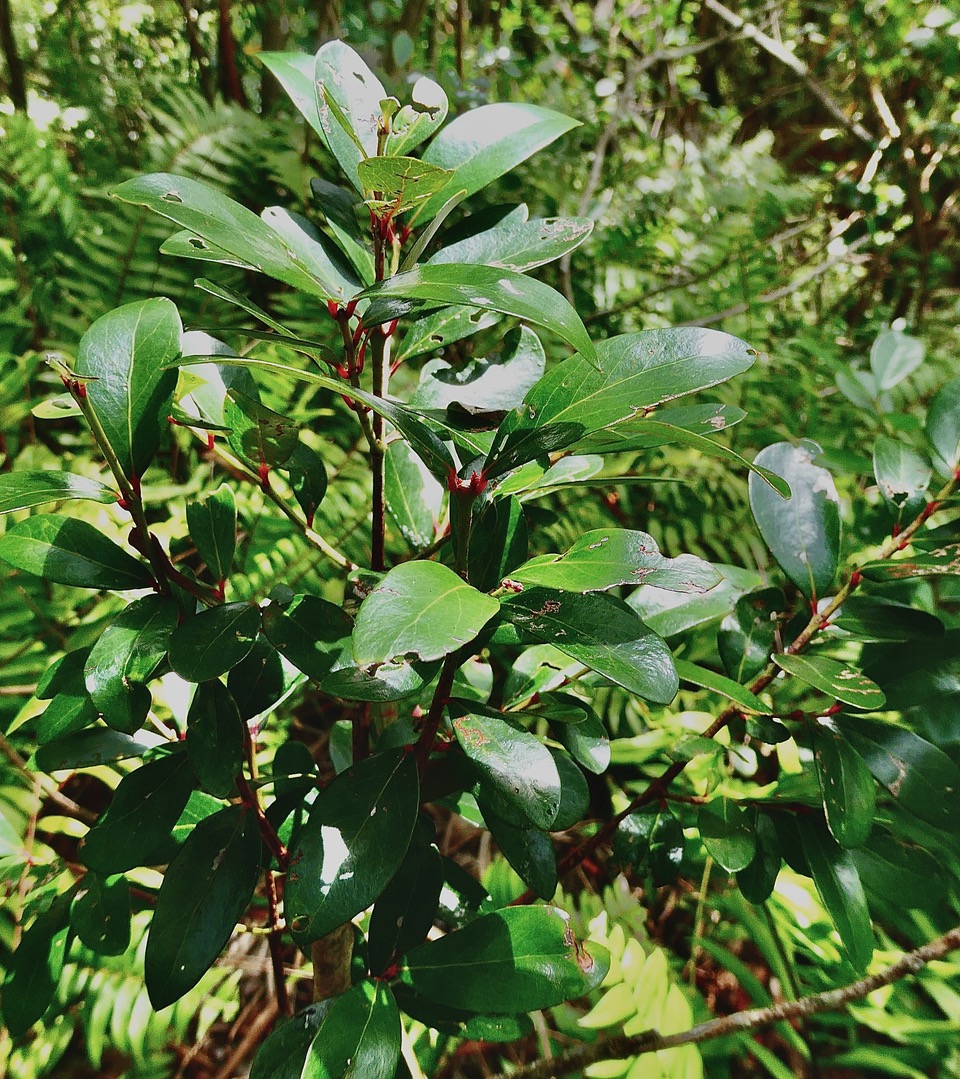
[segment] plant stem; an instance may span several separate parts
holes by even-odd
[[[451,692],[456,672],[460,665],[456,653],[451,653],[445,659],[429,711],[415,749],[420,775],[423,776],[442,718],[444,709]]]
[[[383,441],[383,417],[374,412],[372,423],[375,446],[371,446],[371,463],[373,494],[372,509],[371,568],[376,571],[385,570],[385,534],[386,528],[384,483],[385,477],[385,449]],[[377,327],[373,332],[371,344],[373,368],[373,394],[379,397],[385,396],[388,376],[390,338],[384,337]]]

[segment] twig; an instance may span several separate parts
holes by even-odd
[[[421,778],[425,770],[442,718],[444,709],[451,692],[456,672],[459,666],[458,656],[454,652],[446,657],[427,717],[415,748]]]
[[[261,1040],[277,1018],[279,1013],[278,1004],[275,999],[270,999],[256,1016],[240,1042],[213,1077],[213,1079],[232,1079],[238,1072],[238,1066],[242,1063],[249,1053]]]

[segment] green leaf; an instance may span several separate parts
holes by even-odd
[[[267,52],[257,52],[256,56],[274,76],[317,135],[326,145],[326,137],[319,115],[314,77],[315,58],[303,52]]]
[[[522,206],[505,218],[494,227],[475,234],[441,249],[428,260],[430,265],[453,263],[500,267],[522,273],[561,258],[581,245],[591,234],[595,223],[587,218],[554,218],[527,220],[526,207]]]
[[[319,793],[293,853],[286,888],[287,920],[296,941],[302,945],[319,939],[369,906],[384,890],[406,855],[419,807],[419,785],[416,762],[410,753],[385,751],[347,769]]]
[[[754,517],[764,541],[789,579],[809,598],[824,596],[833,584],[839,560],[841,528],[837,492],[830,472],[812,463],[822,450],[814,441],[802,440],[798,447],[784,441],[762,449],[754,461],[780,475],[789,483],[792,494],[786,499],[751,475],[749,483],[750,504]]]
[[[166,655],[170,637],[178,622],[178,609],[175,599],[152,595],[135,601],[126,608],[107,626],[90,652],[84,667],[85,686],[94,704],[111,728],[129,734],[135,733],[145,723],[152,699],[147,683]]]
[[[503,818],[528,820],[537,827],[547,830],[553,824],[560,806],[561,792],[560,776],[551,752],[535,736],[524,730],[518,730],[505,721],[488,715],[472,713],[453,719],[453,728],[459,744],[476,769],[483,790]]]
[[[257,466],[282,466],[288,461],[296,448],[299,440],[299,427],[295,422],[265,406],[238,390],[230,388],[224,403],[224,421],[231,429],[228,439],[231,448],[241,457]]]
[[[461,305],[446,306],[429,313],[419,313],[416,319],[406,330],[395,353],[398,362],[430,353],[441,351],[450,345],[498,324],[501,318],[495,313]]]
[[[260,630],[260,612],[257,607],[246,603],[238,602],[214,607],[200,612],[181,624],[171,635],[169,645],[169,660],[171,668],[185,680],[200,683],[219,677],[241,661],[252,649]]]
[[[237,514],[233,490],[227,484],[221,484],[216,490],[186,504],[186,517],[191,536],[199,554],[216,582],[221,582],[229,576],[233,560],[236,542]]]
[[[30,508],[50,502],[57,502],[72,499],[81,499],[107,504],[116,503],[118,496],[116,491],[98,481],[67,472],[55,470],[41,470],[29,471],[19,470],[15,472],[0,474],[0,514]]]
[[[73,733],[41,746],[32,760],[39,771],[53,772],[68,768],[79,769],[144,755],[154,746],[153,742],[142,740],[105,728],[98,727]]]
[[[87,383],[87,396],[126,475],[130,478],[142,476],[160,443],[176,384],[176,374],[165,369],[180,353],[182,326],[176,307],[169,299],[152,299],[118,307],[97,319],[84,335],[78,347],[76,367],[78,375],[97,380]]]
[[[736,682],[743,683],[750,681],[765,667],[774,648],[778,623],[775,615],[786,612],[786,601],[781,590],[772,588],[750,593],[738,599],[732,613],[723,620],[717,634],[718,650],[726,671]]]
[[[571,446],[587,435],[632,418],[659,403],[721,383],[751,367],[757,354],[742,341],[720,331],[687,328],[645,331],[614,337],[597,344],[598,369],[581,356],[574,356],[553,367],[527,395],[522,406],[511,412],[501,424],[486,466],[489,476],[499,475],[547,452]]]
[[[596,350],[578,314],[563,296],[545,284],[509,270],[494,267],[451,264],[428,264],[388,278],[367,288],[360,296],[372,300],[364,316],[365,325],[377,325],[406,315],[424,306],[468,305],[477,309],[494,311],[528,321],[561,337],[591,362],[595,360]]]
[[[445,491],[407,443],[401,440],[394,440],[388,444],[385,459],[384,491],[388,511],[405,539],[415,547],[422,549],[433,543],[437,534]]]
[[[883,392],[890,390],[915,370],[922,363],[924,356],[923,341],[897,330],[888,330],[879,334],[871,347],[870,366],[879,390]]]
[[[261,871],[262,845],[254,813],[239,805],[232,805],[200,821],[192,831],[169,866],[162,882],[148,938],[144,963],[146,985],[153,1008],[157,1011],[179,999],[198,982],[222,951],[254,893]]]
[[[877,685],[858,670],[840,661],[817,655],[795,655],[778,653],[771,658],[784,670],[832,697],[856,708],[868,711],[883,709],[886,699],[884,693]]]
[[[3,1016],[10,1035],[18,1038],[43,1016],[52,1002],[62,974],[69,934],[68,916],[70,892],[63,896],[48,910],[40,914],[23,934],[16,950],[6,964],[6,973],[3,985]]]
[[[729,699],[746,712],[761,715],[771,715],[771,710],[762,700],[739,683],[718,673],[684,660],[675,659],[674,663],[680,680],[712,691]]]
[[[661,638],[646,626],[628,606],[621,601],[603,594],[575,594],[540,588],[531,588],[503,603],[500,608],[505,618],[536,640],[551,644],[562,652],[631,692],[656,703],[668,704],[675,697],[679,684],[671,653]]]
[[[783,861],[780,852],[780,843],[775,825],[767,814],[761,812],[757,814],[755,825],[756,853],[750,864],[745,868],[737,873],[737,883],[744,898],[755,905],[763,904],[772,893]]]
[[[280,704],[301,680],[299,672],[290,665],[285,663],[269,639],[260,638],[247,656],[228,673],[227,686],[239,708],[241,717],[246,720],[262,715]]]
[[[253,212],[202,182],[162,172],[130,179],[112,189],[111,194],[121,201],[148,208],[188,230],[197,242],[190,245],[198,256],[202,256],[206,245],[211,247],[215,260],[255,270],[323,299],[340,298],[332,293],[328,285],[314,276],[309,267],[286,239]]]
[[[739,423],[747,415],[742,409],[729,405],[708,402],[704,403],[661,407],[648,418],[642,415],[626,420],[614,427],[601,430],[581,440],[579,447],[581,452],[611,453],[650,449],[672,444],[689,434],[704,436],[717,434]],[[710,446],[726,450],[724,446],[711,442]],[[702,447],[703,441],[695,441],[692,445]]]
[[[419,693],[436,675],[439,669],[439,663],[410,663],[405,661],[383,663],[377,667],[375,674],[355,666],[346,666],[335,670],[323,680],[322,689],[326,694],[344,699],[381,703],[397,701]]]
[[[198,685],[188,713],[186,740],[187,753],[202,789],[219,798],[236,797],[236,776],[241,773],[244,757],[245,730],[237,704],[229,690],[219,680],[215,679]]]
[[[353,632],[354,658],[359,666],[368,667],[400,658],[412,656],[422,661],[438,659],[472,641],[499,609],[498,601],[470,586],[448,567],[430,561],[411,561],[398,566],[388,573],[362,603]]]
[[[54,514],[39,514],[13,525],[0,539],[0,557],[20,570],[56,583],[101,590],[141,589],[153,585],[153,579],[148,568],[102,534],[100,530],[87,522]]]
[[[853,967],[861,972],[867,969],[874,952],[874,939],[871,921],[862,885],[851,853],[839,846],[820,821],[800,814],[796,819],[802,849],[818,892],[838,931]]]
[[[402,214],[426,202],[438,191],[447,186],[451,173],[416,158],[400,156],[394,157],[369,157],[358,164],[357,172],[362,188],[367,195],[376,193],[374,200],[368,200],[368,205],[394,215]]]
[[[102,955],[119,955],[125,952],[130,942],[130,889],[123,875],[103,877],[94,872],[88,872],[82,878],[72,904],[70,918],[71,928],[85,946]]]
[[[428,999],[443,1004],[450,1000],[451,986],[457,986],[456,1001],[459,1008],[498,1014],[511,1014],[547,1008],[583,996],[602,982],[610,963],[606,950],[591,942],[580,944],[569,924],[569,916],[555,907],[511,907],[477,918],[467,926],[440,939],[426,943],[408,954],[400,970],[400,979]]]
[[[511,570],[525,559],[528,551],[528,532],[522,505],[516,497],[509,496],[485,504],[473,520],[468,551],[468,580],[481,591],[492,591]]]
[[[557,861],[552,839],[546,831],[533,827],[524,827],[509,823],[493,812],[484,812],[484,820],[500,852],[528,888],[541,898],[549,901],[557,890],[558,880]],[[481,809],[485,808],[481,801]]]
[[[293,256],[332,299],[343,302],[350,299],[362,289],[362,283],[337,246],[307,218],[281,207],[266,207],[261,214],[261,218],[294,252]],[[330,355],[330,349],[323,349],[321,354]]]
[[[572,591],[601,591],[621,585],[646,583],[681,592],[705,592],[722,581],[722,575],[708,563],[692,555],[686,554],[672,559],[662,555],[656,542],[648,533],[616,528],[589,530],[562,556],[541,556],[512,571],[510,577],[518,582]]]
[[[350,655],[350,637],[353,626],[351,620],[341,608],[321,598],[309,595],[297,595],[287,604],[271,603],[263,613],[263,628],[265,636],[285,658],[315,681],[320,682],[336,667],[342,667]]]
[[[306,443],[300,441],[287,463],[289,481],[295,497],[303,512],[308,527],[312,527],[315,515],[327,492],[328,482],[325,464],[320,454]]]
[[[927,458],[898,440],[881,436],[876,441],[873,454],[874,473],[881,495],[897,512],[897,520],[910,520],[922,510],[927,501],[924,493],[929,486],[932,476],[932,469]]]
[[[396,874],[376,902],[371,916],[368,934],[368,942],[370,970],[375,974],[382,974],[395,954],[401,955],[424,941],[434,921],[444,880],[442,859],[435,845],[419,845],[415,843],[410,849]]]
[[[648,627],[665,638],[674,637],[700,625],[722,617],[730,612],[741,595],[760,587],[761,577],[754,571],[726,565],[716,565],[724,579],[717,586],[706,593],[681,594],[650,586],[643,586],[632,593],[627,604],[638,613]]]
[[[393,986],[393,992],[402,1010],[412,1018],[442,1033],[470,1040],[500,1043],[514,1042],[531,1034],[534,1028],[530,1018],[526,1014],[512,1015],[485,1015],[447,1006],[421,997],[406,984],[398,983]]]
[[[960,378],[955,378],[943,386],[933,398],[927,411],[926,426],[926,435],[934,453],[934,463],[941,474],[951,476],[960,465]]]
[[[456,190],[465,189],[468,196],[480,190],[579,124],[574,120],[551,110],[530,104],[500,103],[485,106],[466,112],[447,125],[432,142],[423,156],[424,160],[445,169],[455,170],[455,174],[446,188],[432,198],[417,219],[423,223],[431,219]]]
[[[250,1079],[301,1079],[303,1067],[312,1041],[332,1003],[332,999],[326,999],[309,1006],[278,1026],[264,1041],[257,1052],[250,1073]]]
[[[310,1046],[300,1079],[394,1079],[401,1052],[401,1022],[397,1005],[389,986],[371,981],[363,981],[334,999]]]
[[[953,577],[960,575],[960,543],[944,545],[925,554],[918,554],[911,558],[869,561],[860,566],[861,575],[868,580],[882,582],[890,582],[917,578],[942,576]],[[0,541],[0,554],[2,554],[2,541]]]
[[[369,215],[354,191],[350,191],[319,178],[313,178],[310,183],[311,191],[318,208],[325,218],[330,232],[340,249],[346,256],[364,283],[371,283],[375,278],[375,269],[369,229]],[[362,228],[358,218],[362,214],[366,219]]]
[[[609,738],[601,720],[592,710],[588,709],[580,723],[556,723],[551,720],[555,736],[575,761],[590,772],[597,775],[601,774],[609,767],[611,753]],[[550,719],[549,709],[547,715]]]
[[[731,798],[717,798],[702,807],[698,815],[698,827],[706,849],[721,867],[732,873],[744,870],[751,864],[756,853],[756,837],[752,814],[744,810]]]
[[[59,693],[45,711],[36,719],[36,735],[38,744],[42,745],[82,730],[95,722],[98,716],[97,710],[86,691],[78,694]]]
[[[122,779],[107,810],[81,841],[79,849],[81,861],[91,869],[104,874],[121,873],[138,866],[154,864],[161,859],[171,833],[186,805],[194,785],[194,777],[187,755],[182,752],[173,752],[141,766]]]
[[[880,596],[850,596],[843,604],[839,617],[834,619],[833,624],[859,641],[870,642],[895,642],[932,641],[944,637],[944,626],[938,617],[925,611]]]
[[[685,839],[683,829],[674,815],[668,809],[649,805],[631,814],[621,821],[613,838],[613,856],[616,862],[634,868],[637,872],[651,875],[654,886],[659,887],[671,884],[676,880],[683,857]]]
[[[876,790],[873,778],[864,760],[844,737],[842,731],[821,721],[815,724],[813,730],[813,743],[814,755],[828,829],[842,847],[860,847],[865,843],[872,830],[876,805]]]

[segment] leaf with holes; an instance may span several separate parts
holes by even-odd
[[[883,708],[886,700],[884,693],[877,685],[858,670],[840,661],[818,655],[798,655],[779,653],[772,657],[778,666],[828,695],[853,707],[866,711],[874,711]]]
[[[373,210],[393,216],[404,213],[421,205],[446,186],[452,173],[429,164],[416,158],[400,157],[373,157],[361,161],[357,168],[359,180],[368,197],[367,205]]]
[[[299,439],[299,425],[236,389],[229,389],[224,405],[224,421],[230,428],[227,441],[236,454],[257,467],[264,466],[277,467],[286,464],[297,447]]]
[[[431,265],[446,263],[476,264],[504,268],[524,273],[560,258],[579,247],[591,234],[595,223],[587,218],[553,218],[527,220],[526,207],[522,205],[493,227],[442,248],[428,260]]]
[[[932,468],[928,459],[899,440],[881,436],[876,441],[873,454],[874,473],[882,498],[893,508],[897,521],[909,521],[920,513],[927,501],[925,494],[932,478]]]

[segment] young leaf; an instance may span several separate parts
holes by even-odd
[[[698,827],[706,849],[721,867],[729,872],[734,873],[744,870],[751,864],[755,856],[757,847],[755,829],[750,813],[740,808],[734,800],[727,798],[718,798],[703,806],[698,814]]]
[[[886,699],[882,690],[858,670],[842,662],[820,655],[796,655],[780,653],[772,657],[778,666],[823,692],[853,707],[867,711],[875,711],[883,708]]]
[[[501,103],[483,106],[465,113],[447,125],[432,142],[423,155],[424,161],[455,172],[449,184],[428,202],[418,217],[419,222],[426,223],[436,214],[454,191],[465,189],[469,197],[579,124],[574,120],[551,110],[530,104]]]
[[[656,703],[669,703],[675,697],[679,682],[670,651],[660,637],[648,628],[626,604],[612,597],[600,594],[577,594],[532,587],[502,603],[501,610],[505,618],[536,640],[548,643],[631,692]]]
[[[347,1079],[354,1076],[358,1079],[394,1079],[401,1052],[401,1022],[396,1002],[388,985],[365,980],[334,999],[309,1048],[300,1079]]]
[[[951,476],[960,464],[960,378],[955,378],[942,387],[933,398],[928,409],[926,423],[926,434],[934,453],[934,463],[941,474]]]
[[[474,639],[483,627],[498,612],[499,604],[495,599],[474,589],[446,566],[428,561],[412,561],[399,565],[388,573],[362,603],[353,632],[354,658],[359,666],[366,667],[409,656],[425,661],[441,658]]]
[[[399,155],[406,154],[433,134],[442,124],[446,117],[448,109],[448,99],[442,87],[431,79],[421,76],[414,85],[411,92],[411,104],[403,106],[390,118],[390,127],[384,148],[385,155]]]
[[[188,527],[198,553],[215,580],[219,582],[227,578],[231,571],[236,541],[237,516],[235,499],[232,489],[224,483],[214,491],[186,504],[186,516]]]
[[[111,728],[129,734],[135,733],[145,722],[151,703],[151,695],[147,683],[166,654],[170,637],[177,624],[178,612],[176,601],[169,597],[151,595],[131,603],[106,628],[90,652],[84,667],[85,686],[94,704]]]
[[[841,527],[839,513],[839,498],[831,475],[827,470],[812,463],[821,451],[817,443],[803,439],[798,447],[784,441],[766,447],[755,457],[755,464],[761,464],[783,477],[790,484],[791,496],[786,499],[751,475],[749,483],[750,506],[762,537],[789,579],[811,598],[825,595],[833,584],[839,560]]]
[[[198,685],[188,713],[186,740],[187,753],[202,789],[219,798],[236,797],[236,776],[241,773],[243,764],[245,731],[238,707],[231,693],[218,678]]]
[[[142,476],[159,445],[176,385],[176,373],[165,369],[180,353],[182,326],[176,306],[168,299],[152,299],[118,307],[97,319],[84,335],[79,344],[76,364],[77,374],[94,380],[86,385],[87,396],[126,475],[130,478]]]
[[[860,847],[865,843],[872,830],[876,805],[876,790],[873,778],[865,762],[835,726],[819,722],[813,728],[813,748],[828,829],[842,847]]]
[[[125,952],[130,942],[130,890],[125,877],[121,875],[103,877],[94,872],[88,872],[84,876],[74,897],[70,915],[71,928],[85,946],[102,955],[119,955]]]
[[[26,519],[9,528],[0,539],[0,557],[20,570],[56,583],[100,590],[124,590],[150,587],[154,581],[147,566],[133,557],[87,522],[54,514],[39,514]]]
[[[560,775],[552,755],[538,738],[526,731],[516,729],[504,720],[482,714],[468,714],[453,720],[453,728],[461,747],[476,769],[483,790],[501,816],[511,820],[528,820],[538,828],[547,829],[552,826],[560,806],[561,794]]]
[[[152,1006],[158,1010],[172,1003],[192,988],[216,960],[251,900],[261,873],[262,843],[254,814],[243,806],[232,805],[204,819],[192,831],[169,866],[162,882],[148,938],[144,963],[146,985]]]
[[[200,612],[182,623],[171,635],[169,645],[169,660],[171,668],[185,680],[198,683],[211,680],[227,672],[250,652],[260,631],[260,611],[256,606],[239,602],[214,607]]]
[[[318,940],[363,910],[380,896],[406,856],[419,807],[420,794],[416,762],[410,753],[383,751],[344,771],[319,793],[291,858],[285,897],[287,919],[294,937],[300,945]]]
[[[350,636],[353,624],[342,608],[318,597],[307,595],[297,595],[287,604],[271,603],[263,613],[263,628],[265,636],[287,660],[317,682],[321,682],[336,667],[342,666],[350,657]]]
[[[596,361],[596,350],[578,314],[563,296],[543,283],[510,270],[493,267],[450,264],[428,264],[390,277],[367,288],[360,296],[372,300],[363,318],[366,325],[376,325],[404,316],[419,308],[453,305],[468,305],[476,309],[494,311],[528,321],[553,333],[565,340],[591,363]]]
[[[427,999],[445,1004],[450,998],[450,986],[457,985],[457,1005],[466,1009],[497,1014],[511,1014],[547,1008],[583,996],[602,981],[610,964],[606,950],[594,943],[579,943],[569,923],[569,916],[555,907],[517,907],[481,916],[462,929],[410,951],[400,969],[400,979]]]
[[[31,471],[19,470],[15,472],[0,474],[0,514],[30,508],[50,502],[57,502],[72,499],[88,500],[105,504],[117,502],[118,495],[116,491],[98,481],[63,471],[53,470],[41,470]]]
[[[451,173],[415,158],[398,156],[394,157],[372,157],[359,162],[357,173],[363,190],[368,194],[368,205],[389,211],[393,215],[402,214],[420,205],[447,185]],[[375,201],[369,198],[372,193],[376,193]]]

